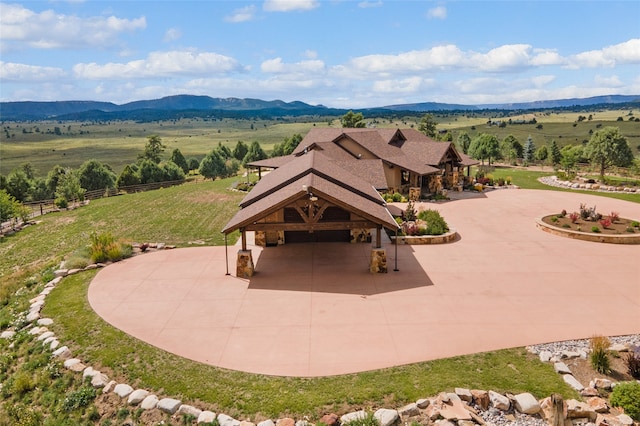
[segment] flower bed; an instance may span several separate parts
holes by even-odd
[[[550,215],[537,219],[537,227],[545,231],[553,234],[587,241],[620,244],[640,244],[640,222],[630,219],[620,218],[617,212],[612,212],[608,215],[604,216],[596,212],[595,207],[591,208],[581,205],[579,212],[575,212],[568,214],[563,210],[560,214]]]

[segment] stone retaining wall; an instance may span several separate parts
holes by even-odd
[[[536,227],[546,232],[559,236],[586,241],[603,243],[620,244],[640,244],[640,233],[628,234],[600,234],[583,232],[552,226],[544,222],[541,218],[536,218]]]

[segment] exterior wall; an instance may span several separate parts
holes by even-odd
[[[279,245],[284,244],[284,231],[255,231],[255,245],[265,247],[268,245]],[[273,223],[280,222],[284,221],[284,215],[283,208],[273,213],[268,216],[261,221],[263,223]]]
[[[400,190],[401,180],[401,170],[399,167],[395,167],[391,168],[387,163],[383,163],[383,167],[388,188]]]

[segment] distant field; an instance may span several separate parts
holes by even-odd
[[[268,153],[274,145],[297,133],[304,135],[313,127],[339,126],[339,120],[334,118],[319,119],[315,121],[271,120],[247,120],[227,119],[219,120],[189,119],[147,123],[138,123],[130,121],[116,121],[97,124],[91,123],[46,121],[42,122],[3,122],[0,137],[0,174],[6,175],[21,164],[29,162],[34,165],[37,175],[43,176],[55,165],[76,168],[85,161],[94,158],[108,164],[118,173],[128,164],[134,162],[143,149],[148,136],[159,135],[167,146],[164,157],[169,158],[172,149],[179,148],[185,157],[200,159],[220,143],[232,147],[239,141],[250,143],[257,140]],[[439,128],[451,131],[455,140],[461,131],[467,131],[472,138],[480,133],[491,133],[502,139],[511,133],[524,143],[530,134],[537,146],[550,143],[554,138],[560,146],[581,143],[590,138],[590,131],[596,131],[599,126],[617,126],[626,137],[635,155],[640,153],[640,123],[628,121],[630,110],[608,110],[599,112],[535,113],[505,117],[490,117],[487,112],[451,113],[433,114]],[[385,128],[417,128],[423,113],[401,118],[366,118],[375,126]],[[534,117],[538,124],[512,125],[502,128],[485,124],[491,119],[515,120]],[[578,116],[588,117],[592,113],[592,120],[577,123]],[[539,124],[543,125],[541,129],[535,128]],[[636,111],[635,116],[640,116],[640,111]],[[623,117],[623,121],[617,121],[618,117]],[[55,135],[57,126],[60,134]]]

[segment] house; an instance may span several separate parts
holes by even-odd
[[[406,193],[412,190],[415,196],[439,191],[445,188],[456,188],[461,185],[463,168],[475,163],[471,159],[458,153],[452,143],[437,142],[412,129],[365,129],[325,128],[311,130],[291,155],[254,162],[247,166],[259,168],[260,180],[241,202],[240,209],[221,231],[226,234],[237,230],[241,232],[242,246],[238,254],[236,273],[239,277],[253,276],[253,262],[251,251],[247,249],[246,232],[255,231],[257,245],[266,246],[297,242],[325,242],[332,241],[355,242],[372,241],[375,229],[375,242],[371,255],[370,271],[386,272],[386,255],[381,243],[383,227],[396,232],[398,227],[379,192],[394,191]],[[273,169],[262,177],[262,168]]]

